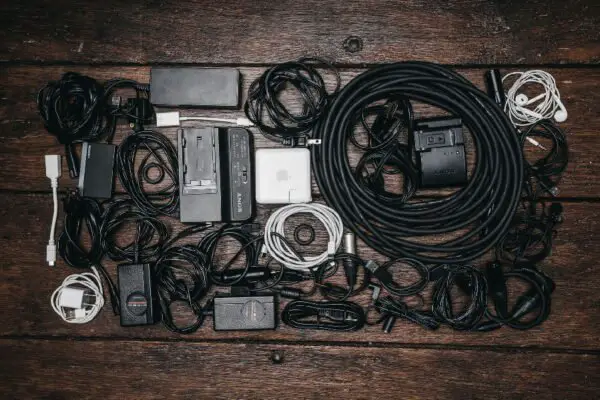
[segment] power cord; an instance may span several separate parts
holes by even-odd
[[[119,180],[133,201],[141,211],[148,215],[160,215],[177,216],[179,211],[178,167],[177,152],[170,140],[158,132],[145,130],[134,133],[125,138],[120,145],[117,152],[116,163],[119,175]],[[165,176],[169,179],[169,183],[163,183]],[[156,177],[151,175],[153,171],[157,173]],[[155,188],[149,191],[148,186]],[[135,159],[141,157],[141,161]]]
[[[294,137],[309,135],[311,130],[317,122],[324,114],[330,100],[340,89],[341,79],[338,71],[333,65],[323,60],[312,58],[302,58],[297,61],[293,61],[273,66],[267,70],[251,84],[244,110],[249,120],[269,139],[292,145]],[[283,91],[295,92],[300,95],[302,108],[301,113],[295,113],[288,109],[280,100]],[[336,85],[332,93],[328,92],[324,79],[318,69],[319,63],[336,76]]]
[[[340,246],[343,234],[343,225],[340,217],[334,209],[318,203],[311,203],[307,204],[291,204],[280,208],[274,211],[266,222],[264,232],[264,242],[267,253],[287,268],[306,271],[331,259],[332,259]],[[310,214],[317,218],[324,226],[328,234],[328,249],[319,255],[313,256],[300,256],[285,239],[286,225],[287,219],[298,214]]]
[[[391,260],[379,266],[372,260],[367,262],[365,266],[379,281],[384,288],[391,294],[400,297],[405,297],[414,295],[422,291],[427,285],[429,281],[429,271],[423,263],[417,260],[408,258],[401,258],[399,259]],[[400,286],[394,279],[390,269],[399,265],[403,265],[415,270],[419,276],[419,279],[414,283],[404,286]]]
[[[61,176],[62,173],[61,168],[61,159],[60,155],[45,155],[45,165],[46,175],[50,180],[52,190],[53,202],[53,214],[50,231],[48,244],[46,250],[46,260],[49,266],[54,266],[56,261],[56,254],[55,233],[58,216],[58,180]]]
[[[84,324],[93,320],[98,314],[104,305],[103,289],[99,273],[95,267],[91,267],[92,272],[86,272],[78,274],[73,274],[66,277],[62,283],[51,295],[51,305],[56,314],[60,316],[65,322],[76,324]]]
[[[430,330],[437,330],[440,326],[440,324],[435,317],[432,312],[418,310],[409,308],[405,302],[390,296],[376,300],[374,306],[377,311],[382,314],[383,327],[384,333],[391,333],[391,332],[396,321],[399,318],[409,321]]]
[[[163,252],[154,264],[154,274],[163,324],[171,331],[181,334],[189,334],[194,332],[202,325],[204,318],[203,308],[200,304],[201,299],[207,294],[210,286],[205,257],[195,246],[187,245],[178,247],[171,247]],[[175,302],[183,302],[191,309],[195,317],[195,321],[188,325],[182,327],[176,323],[172,314],[171,307]]]
[[[346,301],[342,302],[317,302],[301,300],[295,300],[287,304],[282,313],[282,321],[287,325],[297,329],[312,329],[332,331],[344,331],[346,332],[359,330],[364,326],[366,319],[364,311],[358,304]]]
[[[65,151],[69,171],[72,178],[79,177],[79,162],[75,152],[75,144],[85,141],[95,141],[107,136],[111,140],[116,127],[116,119],[106,112],[104,97],[105,91],[101,84],[92,78],[72,72],[67,72],[57,81],[50,82],[39,91],[37,99],[38,110],[48,132],[57,137],[58,141],[65,146]]]

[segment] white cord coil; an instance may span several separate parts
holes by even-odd
[[[343,234],[343,225],[340,215],[334,210],[324,205],[315,203],[307,204],[291,204],[278,209],[271,215],[266,223],[264,237],[265,247],[269,255],[284,266],[292,269],[305,271],[315,266],[322,264],[335,255],[341,243]],[[278,235],[285,237],[285,230],[286,220],[295,214],[309,213],[316,217],[324,226],[327,231],[329,237],[327,250],[319,255],[315,256],[305,256],[303,260],[295,254],[295,252]]]
[[[103,288],[100,276],[96,268],[92,267],[92,272],[87,272],[78,274],[74,274],[67,276],[59,287],[52,293],[51,300],[51,305],[56,314],[60,316],[65,322],[76,324],[84,324],[93,320],[104,306]],[[94,299],[89,303],[85,302],[92,297]],[[72,305],[74,301],[78,305]],[[65,307],[68,302],[69,306]]]
[[[506,93],[506,97],[505,112],[507,112],[512,123],[516,126],[527,126],[535,123],[543,119],[549,119],[553,118],[558,122],[564,122],[567,118],[567,111],[560,99],[560,93],[556,85],[556,81],[552,75],[542,70],[531,70],[524,72],[513,72],[506,75],[502,78],[503,82],[512,77],[516,77],[515,81]],[[530,99],[523,92],[524,88],[531,85],[540,86],[543,92]]]

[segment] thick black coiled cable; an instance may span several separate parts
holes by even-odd
[[[327,203],[339,212],[345,224],[373,249],[392,258],[411,257],[425,263],[463,263],[480,257],[493,247],[509,228],[519,200],[523,178],[523,162],[522,151],[515,129],[501,109],[485,94],[456,72],[441,66],[427,63],[407,62],[376,67],[358,76],[339,92],[314,130],[316,139],[321,139],[323,144],[312,151],[312,163],[318,185]],[[400,207],[379,199],[377,194],[364,189],[357,179],[347,157],[349,126],[358,112],[376,102],[399,97],[430,104],[461,118],[472,134],[476,153],[476,164],[469,182],[464,188],[445,198],[404,204]],[[438,238],[444,235],[455,235],[448,239],[431,244],[410,240],[409,237]]]
[[[276,65],[266,71],[252,83],[249,89],[247,102],[245,103],[244,110],[248,118],[269,138],[273,140],[280,140],[291,137],[307,135],[325,111],[330,99],[340,89],[341,81],[338,71],[330,64],[320,59],[308,58],[297,60]],[[279,97],[283,91],[290,89],[292,86],[301,97],[302,109],[301,113],[295,113],[289,110],[281,101]],[[322,64],[336,75],[336,86],[332,93],[328,93],[325,80],[318,70],[317,64]]]
[[[123,140],[118,149],[116,163],[120,182],[140,210],[149,215],[162,215],[177,216],[179,211],[178,167],[177,152],[170,140],[158,132],[143,130],[128,136]],[[154,168],[159,174],[157,178],[149,176]],[[166,176],[170,182],[162,182]],[[136,155],[141,157],[141,161],[136,159]],[[150,191],[148,186],[153,187]]]
[[[102,208],[96,200],[89,198],[83,198],[75,193],[70,193],[64,201],[64,210],[65,214],[63,230],[58,238],[58,250],[59,254],[66,264],[74,268],[84,269],[94,266],[101,272],[108,286],[113,310],[117,315],[119,307],[119,299],[116,286],[101,263],[103,255],[102,242],[100,228],[102,221]],[[88,245],[84,244],[84,233],[87,233]]]
[[[170,331],[182,334],[189,334],[194,332],[201,326],[204,319],[203,308],[200,303],[207,293],[210,287],[210,282],[206,268],[204,255],[194,246],[187,245],[178,247],[172,247],[164,251],[154,264],[154,276],[157,289],[162,322]],[[180,326],[175,323],[172,313],[171,306],[177,302],[181,302],[189,306],[195,317],[194,323],[184,326]]]
[[[346,301],[342,302],[317,302],[301,300],[296,300],[287,304],[282,313],[282,321],[287,325],[299,329],[312,329],[332,331],[344,331],[346,332],[359,330],[364,326],[366,319],[365,312],[358,304]]]
[[[70,173],[72,178],[79,176],[79,163],[73,145],[85,141],[95,141],[108,136],[109,142],[114,134],[116,123],[116,119],[106,112],[105,91],[102,85],[93,78],[72,72],[67,72],[57,81],[50,82],[39,91],[37,99],[38,110],[44,121],[45,126],[48,132],[57,137],[60,143],[65,145],[65,152]]]
[[[446,274],[437,281],[434,287],[432,310],[434,315],[439,321],[448,325],[456,330],[470,330],[476,327],[483,317],[486,310],[487,302],[487,283],[484,274],[476,268],[471,266],[454,266],[451,268],[446,268]],[[453,310],[452,288],[457,284],[464,293],[470,298],[465,306],[457,315]]]
[[[138,208],[132,200],[125,198],[119,198],[108,203],[102,217],[102,223],[100,229],[102,248],[105,254],[114,261],[126,261],[136,264],[149,262],[160,254],[169,237],[169,231],[165,223],[153,216],[148,215]],[[124,244],[119,244],[118,235],[128,226],[135,226],[134,238],[131,242]]]

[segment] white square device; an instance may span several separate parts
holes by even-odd
[[[256,201],[261,204],[275,204],[306,203],[312,201],[311,190],[311,180],[310,151],[305,148],[272,148],[270,149],[258,149],[255,154],[256,170]]]

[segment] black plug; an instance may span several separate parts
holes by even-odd
[[[532,287],[523,295],[518,298],[514,308],[513,306],[512,318],[517,320],[528,314],[540,306],[540,302],[542,298],[542,293]],[[546,296],[550,296],[555,288],[555,283],[551,278],[537,271],[528,270],[527,273],[537,280],[543,292]]]
[[[493,262],[486,265],[486,277],[490,294],[494,303],[496,310],[501,318],[505,319],[508,313],[508,306],[506,280],[503,272],[502,267],[499,263]]]
[[[387,269],[380,266],[373,260],[369,260],[365,265],[365,268],[371,272],[379,281],[385,284],[393,284],[393,277],[391,273]]]

